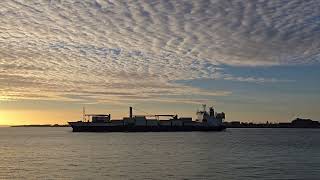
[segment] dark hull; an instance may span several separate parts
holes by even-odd
[[[156,126],[152,127],[144,126],[81,126],[71,125],[72,129],[73,127],[73,132],[180,132],[201,131],[222,131],[226,129],[226,127],[224,126],[211,127],[197,126]]]

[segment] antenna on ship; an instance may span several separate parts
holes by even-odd
[[[203,108],[204,113],[206,110],[206,104],[202,104]]]

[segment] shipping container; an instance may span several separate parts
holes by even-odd
[[[150,120],[147,120],[146,123],[147,126],[158,126],[159,125],[158,120],[154,119]]]
[[[183,125],[183,121],[179,120],[171,120],[172,124],[172,126],[182,126]]]
[[[171,126],[171,121],[169,120],[160,120],[159,122],[160,126]]]

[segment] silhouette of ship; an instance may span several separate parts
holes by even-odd
[[[72,128],[74,132],[165,132],[188,131],[222,131],[227,128],[223,125],[223,121],[225,118],[225,113],[222,112],[220,113],[215,112],[213,107],[210,107],[208,112],[206,109],[206,105],[203,105],[203,111],[197,111],[197,118],[194,122],[191,117],[178,117],[178,115],[167,114],[145,115],[133,115],[132,107],[129,108],[129,117],[125,117],[121,120],[111,120],[111,114],[87,114],[83,110],[83,120],[74,122],[68,122]],[[161,120],[160,117],[169,117],[169,120]]]

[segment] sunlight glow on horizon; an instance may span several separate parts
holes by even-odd
[[[63,111],[53,111],[47,110],[49,111],[29,110],[7,110],[5,111],[1,110],[0,113],[0,125],[19,125],[40,124],[67,124],[67,119],[73,120],[78,119],[82,115],[75,113],[77,112]]]

